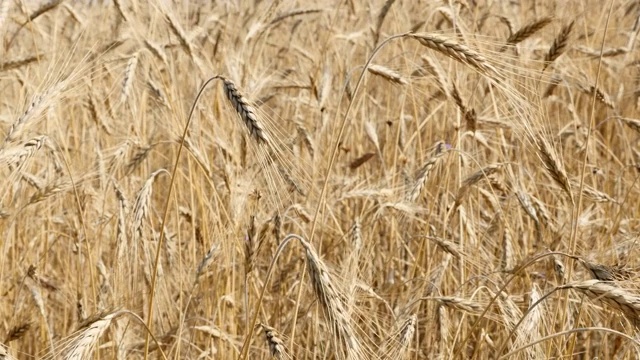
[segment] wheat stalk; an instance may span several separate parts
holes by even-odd
[[[448,353],[449,335],[450,330],[449,329],[450,326],[449,315],[444,305],[438,305],[436,310],[437,314],[437,318],[438,338],[439,341],[438,346],[438,355],[437,359],[445,359],[445,357]]]

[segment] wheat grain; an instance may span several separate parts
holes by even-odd
[[[579,90],[590,96],[595,96],[596,100],[607,107],[611,109],[615,109],[616,107],[610,96],[605,92],[601,89],[594,86],[590,86],[579,84],[578,86]]]
[[[630,118],[626,118],[618,117],[619,121],[620,119],[621,121],[632,129],[639,133],[640,133],[640,120]]]
[[[540,221],[536,210],[531,201],[531,199],[527,193],[523,191],[516,191],[516,196],[520,204],[525,211],[531,218],[533,220],[537,223]]]
[[[374,32],[374,44],[377,44],[380,36],[380,31],[382,27],[384,21],[390,9],[395,2],[397,0],[386,0],[382,8],[381,8],[376,20],[376,24]]]
[[[0,164],[7,166],[18,171],[23,169],[28,162],[35,154],[43,146],[47,139],[47,136],[38,136],[18,146],[6,148],[0,152]]]
[[[602,281],[617,281],[628,280],[634,276],[629,270],[619,266],[610,266],[602,264],[594,263],[581,258],[576,259],[589,271],[593,278]]]
[[[463,254],[458,245],[450,241],[436,237],[430,236],[426,237],[432,241],[436,243],[442,250],[450,254],[454,257],[456,258],[460,258],[462,254]]]
[[[155,56],[163,62],[166,66],[169,62],[167,56],[162,47],[156,43],[148,39],[144,39],[144,43],[146,48]]]
[[[61,4],[63,0],[49,0],[51,1],[41,3],[39,8],[38,8],[34,11],[28,15],[26,20],[23,24],[34,21],[35,19],[48,12],[54,9]]]
[[[45,111],[49,108],[59,95],[66,85],[66,81],[61,81],[42,92],[42,93],[35,95],[24,113],[13,123],[11,125],[6,134],[4,146],[11,142],[15,141],[19,137],[26,126],[39,119]]]
[[[605,202],[618,203],[618,201],[614,199],[606,193],[599,191],[590,186],[586,184],[583,184],[582,189],[582,194],[587,198],[595,202]],[[571,183],[575,189],[579,189],[580,185],[578,181],[572,180]]]
[[[213,261],[214,257],[214,256],[217,252],[218,248],[218,244],[213,244],[209,249],[198,265],[196,270],[195,281],[194,283],[197,283],[201,275],[206,271],[207,271]]]
[[[2,1],[0,4],[0,31],[3,31],[8,15],[10,11],[12,2],[10,1]]]
[[[459,297],[436,297],[432,299],[437,301],[444,306],[454,310],[465,312],[473,314],[477,314],[481,313],[484,309],[484,307],[478,303],[471,300]]]

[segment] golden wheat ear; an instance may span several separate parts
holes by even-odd
[[[256,114],[254,107],[250,105],[248,101],[240,92],[233,81],[224,77],[219,77],[223,82],[225,93],[229,101],[234,108],[249,131],[251,137],[259,143],[268,143],[270,142],[265,130]]]

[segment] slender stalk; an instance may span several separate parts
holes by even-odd
[[[157,244],[152,277],[150,287],[150,292],[148,302],[148,316],[146,326],[148,330],[146,334],[144,352],[144,360],[148,359],[150,340],[153,327],[152,318],[153,320],[153,304],[157,279],[159,260],[160,262],[160,254],[165,238],[165,233],[164,229],[168,218],[169,206],[177,172],[178,166],[190,124],[192,120],[194,111],[197,104],[204,91],[209,84],[220,77],[214,76],[206,81],[201,87],[192,105],[182,134],[180,143],[174,164],[165,203],[165,207],[161,224],[160,236]]]

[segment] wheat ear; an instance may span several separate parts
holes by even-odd
[[[329,271],[310,244],[304,240],[300,239],[306,253],[307,265],[308,270],[316,296],[323,309],[326,316],[331,323],[334,334],[346,348],[345,354],[349,357],[356,356],[362,353],[361,345],[352,326],[350,315],[347,309],[347,304],[346,297],[343,292],[339,290]]]
[[[574,289],[586,294],[590,299],[599,300],[619,310],[631,321],[635,324],[640,320],[640,296],[639,296],[616,286],[611,283],[595,279],[591,279],[577,283],[569,284],[559,287],[559,289]]]
[[[289,359],[290,358],[286,352],[286,349],[283,341],[280,337],[277,331],[273,328],[269,326],[264,324],[260,324],[265,334],[265,337],[269,347],[271,355],[277,360]]]
[[[157,176],[162,173],[168,173],[168,171],[164,169],[160,169],[152,173],[138,192],[133,209],[133,217],[132,230],[134,243],[137,243],[141,239],[143,232],[143,222],[148,213],[149,205],[152,193],[152,185]]]
[[[541,19],[534,21],[524,26],[510,36],[506,41],[507,45],[514,45],[519,43],[527,39],[532,36],[543,28],[547,26],[553,19],[546,17]]]
[[[21,67],[29,64],[36,61],[42,60],[41,56],[40,58],[36,56],[30,56],[24,58],[13,60],[6,61],[0,64],[0,71],[6,71],[19,68]]]
[[[17,360],[16,358],[12,356],[5,344],[0,343],[0,360]]]
[[[110,325],[112,321],[122,314],[119,310],[113,312],[99,313],[89,318],[81,328],[79,331],[65,347],[62,351],[62,359],[67,360],[77,360],[90,359],[98,341]]]
[[[24,322],[19,325],[12,327],[9,331],[4,341],[7,344],[20,339],[28,332],[31,327],[31,322]]]
[[[267,144],[270,142],[265,130],[261,123],[256,115],[254,107],[250,105],[247,99],[239,91],[233,81],[224,77],[219,77],[223,82],[225,93],[228,99],[248,129],[251,136],[259,143],[263,143]]]
[[[436,146],[434,153],[426,162],[418,172],[416,179],[412,188],[406,199],[410,202],[415,202],[419,196],[425,186],[428,179],[435,166],[437,165],[438,161],[445,153],[444,147],[445,147],[444,143],[440,142]]]
[[[454,208],[458,207],[464,199],[468,193],[471,187],[476,184],[481,180],[498,171],[503,165],[499,163],[490,165],[472,174],[463,180],[462,184],[458,190],[455,200]]]
[[[543,69],[543,71],[554,61],[563,54],[566,50],[573,27],[575,21],[571,21],[570,23],[564,26],[554,40],[545,57],[545,63]]]
[[[372,64],[366,69],[371,73],[375,75],[379,76],[393,83],[397,84],[404,85],[408,84],[407,80],[403,78],[401,74],[400,74],[394,70],[381,65]]]
[[[559,160],[555,152],[549,143],[541,136],[536,137],[536,144],[538,149],[538,153],[546,169],[556,183],[558,183],[572,201],[573,197],[571,189],[571,184],[562,164]]]
[[[452,40],[443,37],[439,35],[422,33],[408,35],[418,41],[424,46],[441,53],[457,61],[470,66],[478,70],[479,72],[489,76],[494,79],[499,78],[499,73],[496,68],[487,61],[486,58],[476,51],[472,50],[468,47]]]
[[[120,103],[125,103],[127,100],[131,91],[132,86],[139,60],[139,52],[136,52],[129,58],[122,83],[122,87],[120,99]]]

